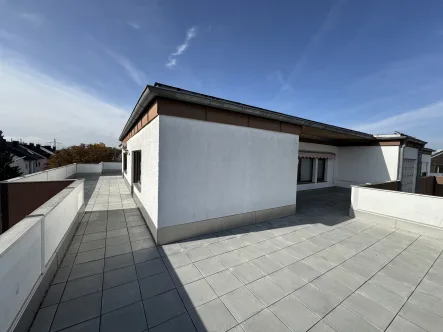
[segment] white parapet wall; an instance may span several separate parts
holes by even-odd
[[[76,180],[74,182],[0,236],[0,331],[27,330],[32,322],[33,318],[61,260],[78,223],[84,204],[84,180]]]
[[[356,217],[374,221],[375,222],[398,228],[402,228],[436,237],[443,238],[443,197],[432,196],[402,192],[356,186],[352,186],[351,207],[350,214]]]
[[[79,164],[78,162],[77,167],[77,173],[80,174],[101,174],[102,170],[102,163],[98,164]]]

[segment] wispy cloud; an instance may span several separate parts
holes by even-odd
[[[20,18],[32,24],[37,27],[42,25],[44,22],[45,21],[43,16],[39,14],[36,13],[24,12],[20,14]]]
[[[439,147],[443,146],[443,138],[439,124],[443,121],[443,100],[429,105],[415,109],[406,111],[375,122],[357,124],[353,126],[353,129],[374,134],[381,134],[392,133],[395,131],[405,132],[415,136],[428,142],[435,147]]]
[[[146,85],[147,82],[147,78],[144,72],[136,67],[130,60],[120,54],[117,53],[113,51],[107,50],[107,52],[119,65],[123,67],[123,68],[130,77],[137,85],[142,86]]]
[[[185,41],[177,47],[176,51],[170,54],[167,61],[166,65],[168,68],[172,68],[176,66],[177,64],[177,57],[181,55],[189,46],[190,41],[197,36],[197,28],[195,27],[191,27],[191,28],[187,30]]]
[[[2,70],[0,77],[0,100],[2,100],[2,107],[0,107],[0,116],[2,120],[2,126],[5,136],[29,140],[39,138],[39,141],[50,141],[55,137],[67,146],[72,144],[101,142],[115,147],[118,143],[118,137],[123,127],[128,115],[126,111],[110,104],[86,92],[77,86],[64,83],[32,69],[23,62],[19,62],[15,60],[0,59],[0,66]]]
[[[141,27],[138,23],[132,22],[128,22],[127,24],[132,27],[132,28],[136,30],[140,30],[141,28]]]

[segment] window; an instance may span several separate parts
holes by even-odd
[[[140,184],[141,182],[141,151],[134,151],[132,152],[133,164],[133,182],[136,183]]]
[[[124,153],[123,156],[123,169],[126,174],[127,172],[127,153]]]
[[[299,159],[298,170],[298,182],[301,183],[307,183],[312,182],[313,158],[301,158]]]
[[[326,181],[325,177],[326,165],[326,159],[318,159],[317,176],[317,182],[324,182]]]

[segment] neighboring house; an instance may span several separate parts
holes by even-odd
[[[27,149],[38,154],[39,155],[44,157],[43,160],[40,160],[41,164],[40,165],[40,169],[43,170],[47,169],[50,157],[56,152],[49,146],[41,146],[40,144],[28,143],[30,144],[20,143],[20,145],[21,145]]]
[[[11,165],[15,166],[19,166],[21,172],[24,175],[30,174],[42,171],[47,163],[47,159],[43,156],[33,151],[17,141],[10,142],[6,142],[6,145],[10,153],[14,156],[15,161]]]
[[[436,150],[434,150],[428,148],[424,148],[423,150],[422,161],[421,172],[421,176],[428,176],[431,171],[431,157],[432,153]]]
[[[438,150],[440,151],[436,151],[431,157],[431,172],[434,173],[443,173],[443,150]]]
[[[122,166],[124,177],[157,242],[164,243],[201,234],[257,222],[295,213],[297,191],[338,186],[349,187],[356,184],[401,181],[402,191],[415,192],[419,183],[425,142],[416,138],[400,133],[389,135],[373,135],[300,118],[156,83],[146,88],[140,97],[119,138],[122,142],[123,158]]]

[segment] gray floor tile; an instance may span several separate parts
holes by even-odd
[[[186,254],[185,252],[182,252],[174,254],[168,256],[164,256],[163,259],[166,265],[170,268],[177,268],[192,263],[192,262]]]
[[[279,301],[268,308],[281,320],[281,321],[293,331],[307,331],[315,324],[320,320],[320,317],[316,315],[308,309],[293,296],[288,296],[283,299]]]
[[[133,254],[135,263],[139,263],[151,260],[160,257],[160,255],[156,247],[151,247],[153,248],[142,249],[134,252]]]
[[[189,264],[169,271],[173,281],[176,286],[182,286],[192,282],[203,278],[203,276],[194,264]]]
[[[116,230],[120,229],[124,229],[128,227],[128,226],[125,221],[121,222],[111,223],[106,226],[106,231]]]
[[[98,240],[81,243],[79,248],[79,252],[81,252],[98,249],[106,247],[105,246],[105,239],[102,239]]]
[[[128,231],[125,227],[125,229],[120,229],[108,231],[106,233],[106,238],[111,238],[126,235],[128,234]]]
[[[443,324],[443,317],[437,315],[428,310],[421,306],[414,303],[408,301],[403,307],[399,313],[400,316],[406,319],[412,323],[430,332],[434,332],[441,331]]]
[[[318,323],[309,330],[309,332],[336,332],[333,328],[328,325],[323,321],[319,321]]]
[[[88,225],[85,230],[84,233],[84,235],[95,233],[99,233],[107,231],[106,230],[106,226],[98,226]]]
[[[321,272],[303,262],[299,261],[287,267],[290,271],[299,277],[307,282],[309,282],[314,279],[321,275]]]
[[[264,273],[266,274],[270,274],[274,272],[283,268],[283,265],[282,265],[277,262],[266,256],[263,256],[258,258],[251,261],[251,263]]]
[[[133,252],[140,250],[155,247],[156,245],[153,239],[148,238],[140,240],[131,242],[132,250]],[[179,246],[178,243],[177,246]]]
[[[276,332],[287,332],[291,331],[267,308],[256,315],[250,318],[241,324],[241,325],[245,332],[267,332],[271,331]]]
[[[69,281],[66,285],[61,301],[66,301],[71,300],[78,297],[94,293],[102,290],[102,285],[103,277],[102,273],[86,277]]]
[[[197,331],[202,332],[212,331],[217,332],[224,332],[237,325],[237,322],[230,312],[227,309],[223,303],[220,299],[215,299],[197,308],[189,313],[197,329]]]
[[[354,292],[353,290],[347,287],[335,279],[331,278],[326,274],[319,277],[311,282],[314,286],[323,292],[341,301],[346,298]]]
[[[416,290],[411,296],[409,299],[410,302],[424,307],[428,310],[438,315],[443,317],[443,299],[433,296],[433,295]]]
[[[230,269],[231,271],[242,283],[247,284],[265,276],[265,274],[252,264],[249,262],[247,262],[240,265],[238,265]]]
[[[395,316],[395,313],[391,312],[372,300],[361,295],[357,293],[354,293],[348,298],[343,302],[343,305],[350,310],[356,313],[370,323],[382,330],[386,329],[387,327]]]
[[[65,287],[65,283],[61,283],[59,284],[55,284],[51,286],[50,286],[49,290],[48,290],[43,302],[42,307],[47,307],[59,303],[63,293]]]
[[[71,244],[66,252],[66,254],[76,254],[78,252],[80,245],[79,243],[75,244]]]
[[[109,312],[128,305],[136,302],[141,301],[140,291],[139,286],[137,280],[129,283],[108,289],[103,291],[102,306],[102,314]]]
[[[102,259],[85,263],[79,264],[74,265],[71,271],[71,273],[68,280],[72,280],[89,276],[96,274],[99,274],[103,273],[104,267],[104,260]]]
[[[404,298],[380,286],[373,282],[370,281],[361,286],[357,291],[358,293],[372,300],[387,309],[395,313],[397,313],[405,302],[406,302],[406,298]]]
[[[110,257],[105,259],[105,266],[104,270],[107,271],[124,267],[130,265],[134,265],[133,257],[132,253],[128,253],[128,254]]]
[[[227,252],[233,250],[229,246],[222,242],[216,242],[208,245],[207,248],[208,249],[215,255],[219,255]]]
[[[226,268],[230,268],[241,264],[247,261],[247,259],[239,254],[237,251],[231,251],[217,256]]]
[[[59,267],[59,268],[56,274],[52,283],[55,284],[65,282],[68,280],[72,267],[71,266],[68,266],[64,267]]]
[[[101,233],[96,233],[85,235],[84,235],[82,239],[82,243],[88,242],[90,241],[94,241],[107,238],[106,237],[106,232],[99,232]]]
[[[40,309],[34,321],[30,330],[30,332],[45,332],[49,331],[53,320],[57,309],[57,305],[53,305],[48,307]]]
[[[401,297],[406,298],[414,291],[414,287],[405,283],[403,283],[388,276],[381,273],[378,273],[370,279],[371,281],[372,282],[380,286],[388,291],[389,291],[398,295]]]
[[[340,305],[332,311],[329,315],[324,318],[325,322],[332,327],[338,332],[381,332],[376,327],[369,323],[359,316],[346,308],[344,306]]]
[[[83,236],[81,235],[79,236],[74,236],[71,242],[71,246],[73,244],[77,244],[81,243],[81,241]]]
[[[61,330],[61,332],[99,332],[100,326],[100,318],[94,318],[96,319],[89,320],[85,322],[78,324],[66,329]]]
[[[102,249],[98,249],[84,252],[77,254],[74,264],[79,264],[102,259],[104,258],[105,250],[104,248],[100,248]]]
[[[138,264],[136,264],[136,267],[138,278],[139,279],[145,278],[156,274],[165,272],[167,271],[165,265],[160,257],[149,261]]]
[[[421,291],[428,294],[432,295],[441,299],[443,299],[443,286],[440,285],[436,283],[429,281],[425,279],[421,282],[417,288],[417,290]]]
[[[306,284],[306,281],[305,281],[299,277],[290,270],[288,268],[284,268],[271,274],[269,276],[275,284],[285,291],[286,293],[293,292]]]
[[[397,281],[411,286],[415,288],[419,283],[423,276],[415,274],[410,271],[405,271],[388,265],[388,266],[384,267],[379,273],[389,277]]]
[[[196,332],[196,330],[193,324],[191,319],[187,313],[184,314],[179,316],[166,322],[155,327],[151,329],[150,328],[150,332]]]
[[[173,244],[168,244],[160,246],[158,246],[159,253],[160,253],[162,257],[165,256],[167,256],[178,253],[183,251],[183,250],[179,243],[171,243]]]
[[[168,273],[167,272],[158,274],[139,280],[139,283],[143,299],[147,299],[154,296],[170,290],[175,288],[175,287]]]
[[[117,245],[109,246],[106,247],[105,257],[109,257],[130,253],[132,250],[130,243],[124,243],[126,244],[121,244]]]
[[[60,303],[57,311],[55,316],[51,331],[56,331],[85,321],[100,316],[101,300],[101,291],[96,293],[80,297],[66,302]]]
[[[202,247],[197,247],[199,248],[194,248],[187,251],[187,254],[192,261],[195,262],[208,258],[213,256],[212,252],[207,249],[208,248]]]
[[[221,299],[226,306],[230,311],[238,322],[242,322],[255,314],[264,308],[264,304],[251,293],[246,287],[242,287],[221,297]]]
[[[137,332],[141,332],[146,330],[147,326],[143,307],[142,302],[138,302],[133,304],[108,313],[103,315],[101,319],[101,332],[116,332],[120,331]]]
[[[103,288],[106,289],[137,280],[137,276],[135,266],[131,265],[126,267],[114,270],[109,271],[104,273]]]
[[[355,290],[361,286],[361,285],[367,280],[350,272],[344,269],[343,269],[339,266],[325,273],[325,276],[332,278],[341,283],[347,287],[353,290]]]
[[[296,262],[298,259],[290,253],[290,251],[286,249],[282,249],[269,254],[268,255],[269,258],[283,266],[287,266]]]
[[[186,312],[186,310],[180,297],[176,289],[163,293],[148,299],[144,301],[144,305],[146,316],[148,323],[148,327],[151,328]]]
[[[295,297],[309,309],[318,315],[318,316],[323,317],[331,311],[338,305],[340,301],[324,293],[315,287],[310,284],[308,284],[291,294]]]
[[[219,297],[238,288],[244,286],[229,270],[225,270],[212,275],[206,278],[206,280]]]
[[[289,293],[284,291],[273,282],[269,277],[264,277],[266,278],[259,279],[251,283],[246,286],[253,294],[267,306],[271,305],[281,299]]]
[[[202,275],[206,277],[221,271],[226,270],[226,268],[223,264],[218,258],[219,257],[212,257],[197,262],[194,264],[199,270],[202,274]]]
[[[396,316],[396,317],[386,331],[387,332],[427,332],[416,325],[403,318],[400,316]]]
[[[130,239],[127,233],[124,235],[108,238],[106,238],[106,246],[112,246],[126,243],[130,243]]]
[[[212,289],[205,279],[202,279],[186,285],[182,287],[178,287],[178,291],[187,309],[190,310],[201,305],[210,301],[216,298],[217,296]]]
[[[71,254],[69,255],[65,255],[65,256],[60,266],[61,267],[69,267],[73,265],[75,260],[76,256],[75,254]]]
[[[152,238],[151,235],[148,230],[145,232],[131,233],[129,234],[130,240],[131,241],[136,241],[144,239],[150,239]]]

